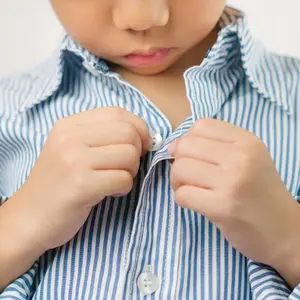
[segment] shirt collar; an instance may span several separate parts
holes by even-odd
[[[221,18],[220,23],[223,27],[219,34],[219,39],[224,39],[230,32],[235,33],[238,39],[242,66],[247,77],[253,88],[254,88],[266,99],[277,104],[290,114],[293,114],[294,110],[291,99],[291,95],[288,94],[289,89],[285,80],[281,79],[285,77],[284,70],[280,65],[275,72],[266,66],[274,65],[274,61],[276,60],[275,56],[268,52],[262,43],[254,39],[250,30],[246,16],[242,12],[227,6]],[[282,76],[273,76],[276,71]]]
[[[276,103],[291,114],[293,110],[292,104],[286,91],[288,90],[285,82],[273,76],[271,72],[266,72],[264,68],[270,61],[270,56],[265,49],[262,44],[253,39],[245,17],[243,13],[230,7],[226,7],[220,19],[219,26],[220,26],[219,37],[217,42],[210,52],[206,60],[206,64],[214,65],[215,56],[218,51],[222,51],[222,42],[228,35],[233,33],[237,36],[239,43],[239,48],[242,66],[251,84],[264,98]],[[65,57],[69,51],[79,57],[85,67],[99,74],[105,74],[110,71],[106,62],[95,56],[81,46],[68,35],[66,35],[51,59],[36,69],[31,73],[32,81],[32,87],[28,95],[21,104],[19,111],[22,112],[45,100],[50,97],[58,90],[61,83],[64,71]]]

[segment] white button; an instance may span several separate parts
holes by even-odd
[[[139,277],[137,281],[138,286],[140,290],[144,295],[148,295],[152,294],[158,290],[160,286],[160,284],[159,280],[151,271],[151,266],[147,266],[144,271]]]
[[[152,149],[151,147],[150,151],[157,151],[161,147],[163,143],[163,139],[161,135],[159,133],[155,133],[153,134],[152,135]]]
[[[94,67],[90,64],[87,62],[85,61],[82,63],[85,68],[93,75],[95,76],[99,76],[99,71]]]

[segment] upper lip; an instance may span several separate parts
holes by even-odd
[[[154,55],[154,54],[163,50],[169,49],[167,48],[148,48],[150,49],[138,50],[134,51],[127,55],[127,56],[131,55],[148,56]]]

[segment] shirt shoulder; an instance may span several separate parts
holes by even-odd
[[[300,106],[300,59],[295,57],[281,55],[273,53],[268,52],[263,58],[260,63],[259,67],[257,69],[257,75],[260,81],[263,85],[266,91],[274,101],[281,103],[281,105],[291,113],[299,112]]]
[[[22,74],[17,76],[5,77],[0,78],[0,158],[0,206],[7,200],[8,192],[11,185],[8,180],[10,177],[10,161],[12,161],[13,154],[16,149],[16,137],[13,119],[22,102],[27,96],[31,88],[31,84],[32,80],[29,74]]]
[[[22,104],[29,95],[32,90],[34,79],[31,73],[24,73],[16,76],[4,77],[0,78],[0,118],[9,118],[13,116],[18,110],[22,105]]]
[[[267,63],[268,62],[273,66],[268,66],[270,67],[274,66],[273,67],[276,72],[278,72],[279,73],[275,75],[277,76],[281,76],[286,75],[291,76],[292,79],[299,82],[300,78],[300,58],[298,58],[290,56],[281,55],[274,53],[268,53],[270,54],[266,56]],[[291,78],[286,78],[289,79]]]
[[[43,100],[52,95],[58,88],[62,78],[63,70],[63,62],[60,56],[56,53],[52,57],[31,70],[15,76],[0,78],[0,118],[13,118],[28,107],[32,107],[40,101],[38,100]]]

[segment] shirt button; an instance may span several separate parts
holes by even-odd
[[[158,133],[154,133],[152,136],[152,149],[151,147],[150,151],[155,151],[159,150],[163,143],[163,139],[161,135]]]
[[[152,294],[158,290],[160,285],[159,279],[150,271],[149,270],[145,270],[139,277],[137,283],[140,290],[144,295],[148,295]]]
[[[85,61],[82,63],[83,65],[86,69],[87,70],[93,75],[95,76],[99,76],[99,71],[93,66],[86,61]]]

